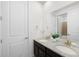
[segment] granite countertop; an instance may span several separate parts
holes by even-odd
[[[70,55],[62,52],[55,47],[58,46],[65,46],[64,41],[64,39],[59,39],[58,41],[54,41],[51,39],[34,39],[34,40],[48,48],[57,53],[63,56],[68,57],[78,57],[79,55],[79,47],[78,46],[74,46],[68,47],[77,53],[75,54],[77,55]],[[42,42],[39,40],[46,40],[46,42]],[[71,40],[73,41],[77,43],[79,42],[77,41]],[[71,53],[70,51],[69,53]],[[65,50],[64,49],[64,51],[65,51]]]

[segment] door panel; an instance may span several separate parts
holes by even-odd
[[[26,26],[27,26],[27,18],[26,18],[26,5],[25,2],[10,2],[9,4],[11,5],[9,5],[9,34],[10,34],[10,36],[14,36],[14,37],[10,37],[10,39],[12,39],[12,42],[10,40],[11,44],[9,44],[10,47],[9,47],[10,51],[9,50],[11,56],[19,56],[19,57],[26,56],[29,54],[25,52],[28,51],[28,47],[26,46],[28,43],[25,43],[25,41],[28,41],[28,40],[25,40],[25,37],[27,37],[28,35],[26,35],[27,34],[27,30],[26,29],[28,28]],[[25,49],[27,49],[25,50]],[[26,47],[27,47],[27,48]],[[26,55],[25,54],[26,54]]]
[[[2,38],[1,35],[2,37],[1,32],[2,34],[1,29],[1,24],[2,26],[1,22],[1,18],[0,20],[0,57],[2,54],[2,45],[1,40],[2,42]],[[1,17],[1,16],[0,15],[0,17]]]
[[[2,23],[1,25],[2,20],[1,9],[1,1],[0,3],[0,57],[2,54],[2,46],[1,42],[2,38],[2,33],[1,28],[2,30]]]
[[[15,57],[13,56],[17,57],[21,57],[28,56],[28,39],[27,24],[27,2],[22,1],[24,2],[20,1],[12,1],[8,2],[9,1],[1,3],[3,4],[3,20],[4,18],[3,23],[3,28],[6,30],[3,30],[3,34],[4,32],[3,37],[4,37],[3,40],[4,38],[3,43],[3,56],[6,56]],[[27,36],[27,40],[26,38]]]
[[[20,2],[10,2],[9,8],[10,14],[9,12],[10,16],[9,14],[9,22],[10,20],[9,25],[10,23],[9,28],[10,35],[24,35],[26,30],[24,29],[26,29],[25,24],[26,26],[25,20],[26,22],[26,13],[25,15],[26,10],[25,12],[26,8],[25,10],[26,7],[23,1],[22,3]]]
[[[26,48],[24,46],[25,45],[25,42],[23,41],[22,42],[14,42],[14,43],[9,44],[9,48],[10,48],[10,56],[14,56],[17,57],[18,56],[18,57],[24,56],[25,50],[21,48]],[[15,44],[14,44],[15,43]],[[18,51],[18,52],[17,51]],[[17,52],[17,53],[16,53]]]
[[[2,54],[2,52],[1,54],[2,50],[2,45],[0,43],[0,58]]]

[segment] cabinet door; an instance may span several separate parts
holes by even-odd
[[[3,40],[4,38],[3,43],[3,56],[7,56],[18,57],[28,56],[28,38],[27,23],[28,23],[27,20],[27,2],[23,1],[9,1],[11,2],[5,1],[7,2],[2,2],[2,7],[3,11],[2,15],[3,13],[3,24],[2,22],[3,26]]]
[[[37,45],[34,44],[34,56],[37,57],[39,56],[38,52],[38,48],[39,49]]]
[[[39,57],[44,57],[45,55],[45,51],[41,49],[36,45],[34,43],[34,56]]]
[[[49,57],[61,57],[61,55],[47,48],[46,49],[46,56]]]
[[[45,55],[45,47],[39,43],[35,41],[34,42],[34,55],[37,57],[44,57]]]
[[[39,57],[45,57],[45,51],[39,48],[38,53],[39,53]]]

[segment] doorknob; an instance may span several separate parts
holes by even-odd
[[[28,37],[25,37],[25,39],[28,39]]]

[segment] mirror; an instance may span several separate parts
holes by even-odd
[[[70,5],[66,7],[60,8],[62,9],[57,10],[52,13],[53,17],[51,18],[53,19],[55,23],[55,27],[52,28],[56,28],[56,31],[52,31],[58,33],[59,33],[59,34],[61,37],[64,36],[68,38],[71,38],[76,40],[77,38],[79,41],[79,7],[78,9],[79,5],[79,1],[78,3],[75,3]],[[53,22],[53,24],[54,24],[54,23]]]
[[[68,26],[67,28],[67,13],[63,13],[65,14],[58,15],[56,16],[57,20],[56,18],[57,22],[57,33],[58,33],[62,36],[67,36],[68,32],[67,31]]]

